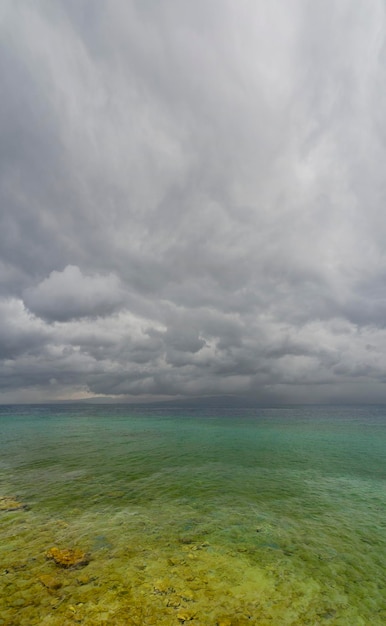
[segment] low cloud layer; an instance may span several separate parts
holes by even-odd
[[[141,2],[118,0],[99,2],[5,0],[0,7],[0,76],[2,87],[0,116],[0,402],[26,402],[106,396],[117,399],[203,398],[230,394],[255,402],[386,402],[386,237],[384,164],[386,160],[386,11],[382,0],[365,3],[296,0],[290,3],[253,1]]]

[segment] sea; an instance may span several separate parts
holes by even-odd
[[[245,408],[64,404],[63,405],[0,406],[0,626],[99,626],[153,626],[157,625],[220,626],[381,626],[386,624],[386,406],[302,406]],[[67,561],[53,558],[53,554],[67,555]]]

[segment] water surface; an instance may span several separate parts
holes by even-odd
[[[190,624],[194,626],[294,625],[363,626],[386,624],[386,411],[384,407],[304,407],[227,410],[151,407],[68,405],[62,406],[0,407],[0,496],[15,496],[30,508],[0,512],[0,570],[1,574],[0,625],[136,625],[141,626]],[[80,569],[60,569],[45,553],[52,547],[82,549],[91,557],[88,565]],[[53,589],[42,583],[50,575],[60,587]]]

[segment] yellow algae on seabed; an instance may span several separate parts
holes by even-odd
[[[157,626],[340,626],[379,626],[385,623],[380,614],[373,613],[373,621],[364,620],[335,580],[337,587],[331,589],[331,577],[324,586],[319,567],[313,578],[304,564],[274,549],[265,558],[261,550],[256,557],[220,541],[215,531],[207,533],[194,544],[181,541],[181,532],[170,532],[171,520],[180,527],[184,526],[184,511],[169,507],[164,511],[158,507],[138,512],[137,516],[128,515],[126,510],[107,519],[105,515],[87,514],[69,519],[66,525],[58,524],[58,520],[34,513],[26,523],[19,514],[3,516],[0,552],[2,594],[0,598],[0,626]],[[77,548],[61,548],[54,546],[76,545],[81,539],[85,545],[86,551]],[[99,549],[98,537],[107,533],[106,547]],[[87,570],[76,569],[87,561]],[[55,547],[47,551],[49,543]]]
[[[191,517],[191,511],[168,505],[164,510],[158,505],[137,509],[137,515],[126,509],[108,517],[97,512],[68,517],[65,525],[62,519],[43,515],[35,511],[23,516],[16,512],[1,516],[0,571],[0,626],[168,626],[345,626],[383,626],[386,622],[385,615],[369,610],[363,598],[355,605],[346,585],[348,579],[329,569],[340,565],[338,560],[316,561],[314,570],[310,569],[303,553],[299,558],[276,549],[249,549],[245,543],[231,545],[220,536],[216,525],[198,533],[194,543],[181,531]],[[328,577],[322,568],[328,565]],[[87,569],[78,569],[87,562]],[[251,537],[254,526],[251,519]]]
[[[78,549],[60,549],[56,547],[51,547],[46,553],[46,557],[48,560],[52,560],[59,566],[65,568],[72,568],[84,566],[88,564],[90,560],[88,555],[84,552]]]

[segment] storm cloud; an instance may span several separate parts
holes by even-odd
[[[0,403],[105,397],[121,400],[147,400],[235,395],[253,402],[386,402],[386,117],[386,8],[381,0],[367,2],[228,0],[167,1],[96,0],[3,0],[0,5],[0,324]]]

